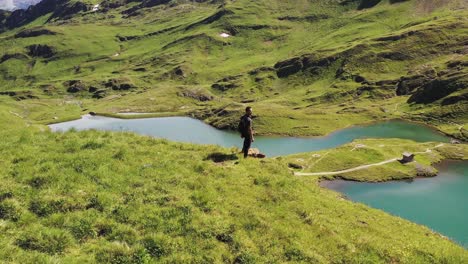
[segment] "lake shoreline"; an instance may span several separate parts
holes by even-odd
[[[341,198],[356,203],[364,204],[370,207],[384,211],[392,215],[403,218],[415,223],[429,227],[429,228],[456,243],[468,249],[468,245],[461,235],[456,235],[452,232],[447,235],[440,225],[432,226],[435,223],[430,221],[426,222],[424,219],[415,220],[411,214],[409,215],[404,210],[405,206],[400,206],[402,211],[395,211],[397,207],[394,203],[399,204],[388,197],[389,191],[396,197],[403,195],[407,195],[408,190],[416,190],[422,187],[423,189],[407,197],[401,198],[406,201],[410,196],[417,200],[421,200],[430,199],[425,196],[434,196],[440,198],[432,198],[438,200],[442,198],[439,189],[435,189],[432,191],[425,191],[430,186],[438,186],[432,188],[442,188],[454,180],[453,168],[459,166],[468,165],[468,160],[464,159],[460,160],[454,159],[445,159],[432,165],[438,170],[437,174],[431,177],[423,177],[419,176],[409,179],[404,179],[374,182],[354,180],[350,180],[340,177],[334,180],[319,180],[318,185],[322,188],[338,193]],[[462,172],[461,177],[468,176]],[[418,182],[422,180],[429,180],[425,182]],[[405,185],[405,183],[410,184],[416,185]],[[412,187],[404,187],[406,186],[414,186]]]
[[[447,168],[450,163],[468,161],[468,160],[462,158],[460,159],[448,158],[432,164],[430,165],[436,169],[437,169],[437,173],[432,176],[412,176],[396,179],[392,179],[375,181],[365,180],[351,179],[341,176],[337,176],[332,179],[328,179],[320,178],[318,183],[320,187],[329,189],[334,190],[334,182],[345,182],[368,183],[377,183],[375,184],[381,183],[402,182],[406,182],[411,183],[416,180],[421,179],[425,179],[430,178],[439,177],[441,167]]]
[[[316,138],[327,137],[333,134],[349,128],[366,126],[376,124],[381,122],[400,121],[416,124],[423,126],[436,131],[442,135],[460,140],[463,144],[468,143],[455,137],[453,135],[445,132],[441,130],[437,127],[426,123],[408,119],[400,118],[384,118],[382,119],[378,119],[370,122],[360,123],[354,124],[347,126],[331,131],[326,134],[322,135],[297,135],[285,133],[269,133],[255,134],[258,136],[284,137],[299,138]],[[144,119],[153,118],[176,117],[186,117],[201,121],[206,124],[216,129],[223,131],[233,131],[228,129],[222,129],[211,124],[188,113],[178,112],[146,113],[142,113],[132,112],[131,114],[121,113],[106,113],[96,112],[93,116],[100,116],[120,119],[124,120],[129,119]],[[86,116],[91,114],[86,114],[81,116],[78,118],[70,118],[66,120],[54,120],[45,124],[46,126],[62,123],[68,121],[72,121],[81,119]]]

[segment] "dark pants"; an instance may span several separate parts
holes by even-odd
[[[252,139],[249,137],[244,137],[244,140],[242,152],[244,153],[244,157],[245,159],[248,155],[248,152],[250,148],[252,143]]]

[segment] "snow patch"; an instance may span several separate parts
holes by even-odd
[[[96,4],[95,6],[94,4],[92,11],[95,12],[99,10],[100,4]]]
[[[223,38],[227,38],[231,36],[230,34],[226,33],[224,33],[224,32],[219,35],[219,36]]]

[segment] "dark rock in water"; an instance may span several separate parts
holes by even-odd
[[[13,36],[16,38],[27,38],[40,36],[45,35],[56,35],[56,33],[47,29],[40,28],[37,28],[33,29],[28,29],[21,31]]]
[[[35,44],[26,47],[28,50],[28,55],[35,57],[38,57],[49,58],[55,55],[55,52],[53,47],[46,45],[39,44]]]
[[[68,87],[67,90],[67,92],[71,93],[75,93],[83,91],[85,91],[87,88],[84,82],[80,80],[71,80],[64,83],[64,86]]]
[[[13,59],[28,59],[30,58],[26,55],[21,53],[16,53],[12,54],[7,54],[3,55],[0,59],[0,63],[2,63],[8,60]]]

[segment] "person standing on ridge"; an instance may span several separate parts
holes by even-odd
[[[253,130],[252,125],[252,109],[250,106],[245,108],[246,114],[241,117],[239,122],[238,129],[241,134],[241,138],[244,138],[243,148],[242,151],[244,155],[244,158],[247,158],[249,149],[250,149],[252,142],[254,142]]]

